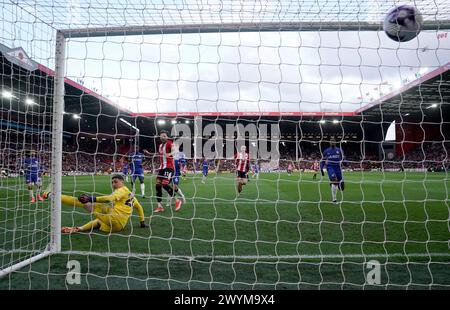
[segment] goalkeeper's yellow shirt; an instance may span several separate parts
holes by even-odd
[[[121,223],[124,228],[129,218],[132,213],[133,207],[137,210],[140,220],[140,221],[144,221],[144,214],[142,206],[136,198],[132,194],[130,190],[125,186],[121,187],[121,188],[114,190],[112,194],[107,196],[102,196],[96,197],[96,202],[102,203],[103,202],[111,202],[113,205],[111,212],[115,219]]]

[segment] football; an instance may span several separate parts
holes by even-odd
[[[396,7],[389,11],[384,20],[383,24],[383,28],[388,37],[395,41],[401,42],[405,42],[409,41],[413,39],[420,33],[422,26],[423,19],[421,14],[418,9],[412,6],[408,5],[402,5]]]

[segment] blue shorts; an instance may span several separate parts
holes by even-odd
[[[208,169],[205,169],[204,167],[203,171],[203,175],[206,176],[208,175]]]
[[[128,169],[123,169],[122,173],[125,175],[129,174],[128,173]]]
[[[176,177],[175,175],[172,179],[172,181],[174,185],[178,185],[180,181],[180,177],[178,174]]]
[[[132,174],[132,182],[135,182],[136,179],[139,178],[140,183],[144,183],[144,173],[142,172],[140,173],[136,173]]]
[[[327,166],[327,171],[330,181],[342,181],[343,177],[342,176],[342,172],[340,167],[336,166]]]
[[[34,183],[40,183],[41,179],[40,181],[40,176],[36,174],[27,174],[26,176],[25,174],[25,179],[27,184]]]

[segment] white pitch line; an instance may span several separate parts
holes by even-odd
[[[204,259],[213,260],[215,259],[220,260],[274,260],[295,259],[299,260],[304,259],[335,259],[358,258],[420,258],[443,257],[450,257],[450,253],[407,253],[392,253],[388,254],[384,253],[360,254],[325,254],[321,255],[313,254],[289,255],[217,255],[196,255],[192,256],[188,255],[156,254],[143,253],[109,252],[77,251],[63,251],[55,254],[92,256],[126,258],[145,258],[149,259],[153,258],[168,259],[193,260],[200,260]],[[11,251],[0,249],[0,254],[25,253],[23,254],[38,253],[37,251],[23,250],[17,250]]]
[[[315,255],[311,254],[293,255],[214,255],[196,255],[192,256],[186,255],[157,254],[139,253],[116,253],[81,251],[64,251],[61,253],[66,254],[93,255],[98,256],[122,257],[151,258],[182,259],[188,260],[205,259],[223,259],[264,260],[302,259],[324,259],[347,258],[378,258],[401,257],[428,257],[432,256],[439,257],[450,257],[450,253],[430,253],[430,255],[423,253],[411,253],[406,256],[404,253],[395,253],[389,254],[381,253],[377,253],[365,255],[359,254],[333,254]]]

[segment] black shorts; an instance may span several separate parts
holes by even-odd
[[[242,179],[246,179],[248,178],[248,174],[246,172],[238,171],[237,172],[237,177]]]
[[[169,168],[164,168],[166,169],[161,169],[159,170],[157,175],[157,179],[161,179],[168,180],[168,182],[170,182],[174,172],[173,169]]]

